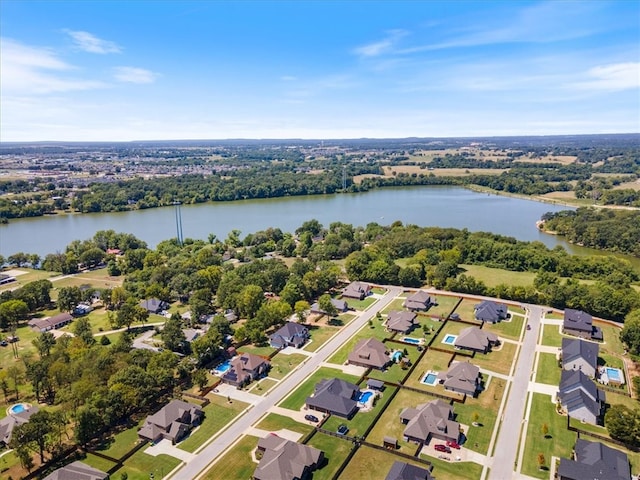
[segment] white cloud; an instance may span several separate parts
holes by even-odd
[[[153,83],[160,74],[145,69],[133,67],[120,66],[114,68],[114,78],[121,82],[140,84],[146,84]]]
[[[122,51],[121,47],[114,42],[101,39],[88,32],[82,31],[76,31],[65,29],[64,32],[68,34],[72,39],[76,47],[86,52],[100,54],[119,53]]]
[[[357,55],[364,57],[374,57],[390,52],[400,39],[408,34],[408,32],[404,30],[392,30],[388,32],[387,37],[382,40],[357,47],[352,51]]]
[[[289,75],[285,75],[279,78],[283,81],[289,82],[292,81],[296,81],[297,79],[297,77]]]
[[[640,88],[640,62],[626,62],[593,67],[586,72],[586,75],[589,79],[585,81],[576,82],[568,86],[586,90],[607,90],[614,91],[634,89]]]

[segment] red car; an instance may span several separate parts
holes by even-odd
[[[436,444],[434,447],[435,450],[440,452],[451,453],[451,449],[445,445],[441,444]]]
[[[456,449],[460,449],[461,447],[457,442],[453,441],[447,441],[446,444],[449,447]]]

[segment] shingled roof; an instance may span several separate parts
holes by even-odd
[[[577,439],[574,449],[575,455],[575,460],[561,458],[558,473],[561,478],[568,480],[581,480],[585,479],[602,480],[630,480],[631,474],[628,458],[626,454],[616,449],[607,446],[599,442],[592,442],[581,439]]]

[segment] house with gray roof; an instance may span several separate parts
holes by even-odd
[[[403,303],[403,307],[409,310],[414,311],[426,311],[432,306],[436,303],[435,299],[426,292],[422,290],[418,290],[418,291],[408,296]]]
[[[595,378],[597,370],[597,362],[599,351],[599,346],[598,344],[578,339],[563,338],[561,347],[562,365],[563,369],[568,370],[579,370],[590,377]]]
[[[610,447],[599,442],[593,442],[578,438],[574,447],[574,452],[573,459],[569,459],[561,458],[557,474],[560,480],[582,480],[586,479],[601,480],[631,480],[631,472],[627,455],[621,451]]]
[[[343,313],[349,310],[349,306],[345,300],[332,298],[331,302],[338,312]],[[321,309],[318,302],[314,302],[310,307],[310,311],[312,314],[327,315],[327,312]]]
[[[440,372],[437,377],[446,390],[457,392],[472,396],[475,396],[481,386],[480,368],[468,362],[456,362],[450,366],[446,372]]]
[[[31,319],[28,324],[31,328],[39,332],[44,332],[60,328],[72,322],[73,317],[69,312],[64,312],[57,315],[42,319],[38,318]]]
[[[12,276],[5,274],[0,274],[0,285],[9,284],[7,283],[15,282],[16,280],[16,278]]]
[[[451,405],[439,399],[427,403],[419,405],[415,408],[406,408],[401,412],[400,417],[401,422],[407,425],[403,434],[406,441],[412,441],[418,443],[428,443],[431,438],[446,441],[453,441],[458,442],[460,434],[460,424],[454,420],[453,409]]]
[[[43,480],[109,480],[109,475],[80,461],[76,461],[58,469],[46,476]]]
[[[297,348],[302,347],[309,337],[309,332],[307,327],[301,324],[293,322],[288,322],[269,337],[269,342],[272,347],[280,349],[290,346]]]
[[[326,413],[330,413],[341,417],[350,418],[357,412],[357,401],[360,394],[360,390],[358,386],[349,382],[339,379],[333,378],[321,380],[315,387],[314,394],[306,399],[306,406],[311,409]]]
[[[36,406],[31,406],[18,413],[14,413],[10,410],[8,410],[8,415],[0,420],[0,447],[3,445],[8,446],[15,428],[28,422],[30,417],[40,409]]]
[[[368,368],[384,369],[391,361],[388,350],[384,343],[375,338],[366,338],[360,340],[355,346],[348,356],[348,363],[352,365],[362,366]]]
[[[169,304],[157,298],[148,298],[150,299],[141,300],[139,303],[140,306],[145,309],[150,313],[160,314],[160,312],[169,308]]]
[[[387,314],[386,327],[389,331],[404,333],[408,333],[418,324],[417,320],[417,313],[406,311],[392,311]]]
[[[571,309],[565,309],[563,323],[562,327],[563,333],[580,337],[585,339],[603,341],[603,334],[601,329],[593,325],[593,320],[591,315],[583,311]]]
[[[384,480],[435,480],[430,471],[425,468],[399,461],[395,461]]]
[[[370,294],[371,289],[370,285],[361,282],[355,281],[342,290],[342,296],[348,298],[353,298],[358,300],[362,300]]]
[[[257,446],[257,451],[262,453],[262,457],[253,475],[253,480],[296,480],[308,478],[313,471],[324,461],[324,454],[321,450],[285,439],[274,434],[270,434],[260,439]]]
[[[174,444],[181,440],[196,426],[200,424],[204,416],[204,412],[200,406],[180,400],[174,399],[155,413],[147,417],[144,424],[137,433],[139,437],[153,442],[157,442],[163,439],[168,439]]]
[[[231,360],[229,369],[225,372],[221,378],[221,382],[233,385],[237,387],[242,387],[254,380],[261,378],[267,374],[270,368],[270,362],[263,357],[249,353],[243,353]]]
[[[490,300],[485,300],[474,306],[474,315],[476,319],[484,322],[497,323],[508,318],[508,308],[506,304],[500,303]]]
[[[461,349],[470,350],[475,352],[486,353],[490,351],[491,347],[499,343],[498,337],[494,333],[485,331],[477,327],[473,326],[461,330],[454,342],[454,347]]]
[[[558,396],[563,407],[571,417],[592,424],[596,424],[600,423],[604,413],[606,398],[605,392],[599,389],[591,379],[579,370],[562,370]]]

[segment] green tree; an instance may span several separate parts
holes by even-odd
[[[75,439],[78,444],[85,446],[105,427],[99,411],[94,406],[85,406],[78,410],[76,417],[76,422],[74,432]]]
[[[49,332],[43,332],[31,342],[38,351],[40,357],[44,357],[49,356],[51,350],[56,342],[55,336]]]
[[[174,312],[166,322],[160,334],[162,340],[166,348],[171,351],[175,351],[184,352],[186,343],[186,338],[182,328],[182,322],[180,316]]]
[[[241,291],[237,299],[237,305],[240,316],[247,318],[251,318],[255,316],[257,312],[265,301],[264,297],[264,293],[261,287],[256,285],[246,285]]]
[[[193,373],[192,380],[200,389],[202,392],[207,385],[208,384],[208,380],[206,370],[202,369],[198,369]]]
[[[86,346],[92,346],[95,342],[90,322],[87,317],[83,317],[76,320],[73,325],[73,332],[77,338],[81,339]]]
[[[325,312],[327,316],[332,317],[338,313],[337,309],[333,303],[331,298],[329,294],[324,294],[319,297],[318,301],[318,305],[321,310]]]
[[[638,426],[640,423],[640,410],[632,410],[625,405],[619,404],[613,404],[607,411],[605,415],[605,424],[612,438],[619,440],[630,446],[636,446],[640,445],[640,429]]]
[[[10,365],[7,369],[7,373],[8,377],[12,380],[14,388],[16,395],[16,400],[20,399],[19,398],[19,388],[24,380],[25,374],[25,369],[21,363],[15,363],[17,364]]]
[[[27,317],[29,310],[28,305],[22,300],[9,300],[0,304],[0,328],[5,330],[11,327],[16,328],[19,322]]]
[[[543,453],[538,453],[537,457],[537,461],[538,467],[541,471],[543,469],[546,463],[546,461],[545,457]]]
[[[70,312],[81,302],[82,298],[82,293],[78,286],[71,286],[69,287],[62,287],[59,291],[57,302],[57,305],[60,310]]]
[[[620,339],[627,347],[630,353],[636,356],[640,355],[640,309],[635,309],[628,313],[625,318],[623,327],[620,334]]]
[[[303,323],[306,321],[306,317],[307,313],[310,309],[310,303],[305,300],[300,300],[295,302],[294,311],[296,314],[299,323]]]

